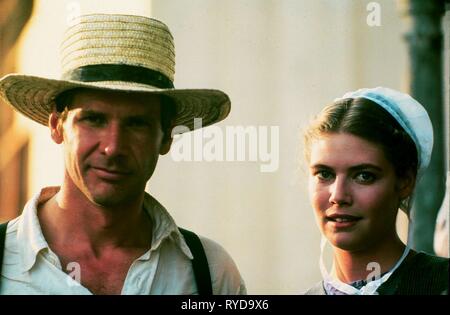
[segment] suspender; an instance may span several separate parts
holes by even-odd
[[[3,260],[5,240],[7,226],[8,222],[7,222],[0,224],[0,277],[3,264]],[[0,284],[1,286],[1,282],[0,280]]]
[[[204,249],[198,236],[194,233],[185,229],[179,228],[180,231],[184,237],[186,242],[192,253],[193,257],[192,263],[194,274],[196,281],[199,295],[212,295],[212,283],[207,258]]]
[[[194,233],[185,229],[179,228],[180,231],[184,237],[186,242],[192,253],[194,257],[192,261],[193,270],[199,294],[202,295],[212,295],[212,286],[211,277],[207,260],[205,252],[203,247],[198,236]],[[0,224],[0,276],[2,271],[3,261],[4,247],[7,226],[8,222]],[[1,280],[0,283],[1,286]]]

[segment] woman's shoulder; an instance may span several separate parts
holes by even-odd
[[[417,295],[429,295],[448,294],[449,280],[449,264],[450,260],[447,258],[439,257],[420,252],[414,255],[403,263],[394,273],[391,277],[380,289],[385,294],[399,294],[408,295],[412,294]]]
[[[426,252],[419,252],[415,255],[416,259],[420,259],[429,261],[435,263],[449,263],[450,259],[450,258],[437,256],[425,253]]]
[[[450,259],[442,257],[431,255],[423,252],[419,252],[412,257],[410,264],[413,270],[422,271],[422,270],[430,272],[434,272],[438,273],[443,272],[448,274],[448,270]]]

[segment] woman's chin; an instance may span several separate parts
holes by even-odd
[[[354,251],[361,250],[364,246],[365,241],[363,241],[358,237],[352,233],[334,233],[331,237],[327,234],[327,238],[333,247],[339,248],[339,249],[347,251]]]

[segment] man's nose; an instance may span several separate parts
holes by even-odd
[[[109,126],[104,130],[104,134],[102,138],[102,147],[101,149],[102,153],[110,157],[121,155],[125,155],[126,142],[126,138],[125,131],[121,128],[120,124],[113,122],[107,125]]]
[[[343,177],[342,177],[337,176],[335,180],[332,185],[328,186],[330,187],[330,196],[329,201],[331,204],[344,205],[348,205],[352,203],[351,189],[350,189],[348,181]]]

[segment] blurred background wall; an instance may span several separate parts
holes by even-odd
[[[4,221],[17,216],[18,210],[22,207],[28,196],[27,189],[27,171],[28,153],[29,149],[28,144],[28,133],[16,124],[15,116],[13,110],[4,104],[0,98],[0,222]],[[24,26],[32,13],[32,0],[0,0],[0,76],[16,71],[17,57],[17,45],[15,45]]]
[[[279,127],[279,165],[275,172],[260,172],[261,162],[246,161],[222,162],[175,162],[170,154],[161,158],[155,172],[146,189],[167,207],[180,226],[191,229],[222,244],[235,260],[251,294],[299,294],[321,279],[318,264],[320,235],[307,197],[305,168],[302,164],[301,130],[323,106],[348,91],[363,87],[385,86],[408,91],[408,58],[406,42],[402,39],[408,25],[402,17],[406,13],[398,3],[390,0],[376,1],[354,0],[232,0],[226,1],[204,0],[151,0],[106,1],[35,0],[33,14],[17,46],[16,71],[57,78],[59,74],[58,48],[64,29],[74,15],[97,12],[139,14],[161,19],[169,26],[175,39],[176,63],[175,86],[179,88],[216,88],[227,92],[233,102],[230,117],[218,124],[223,131],[230,126]],[[59,184],[63,168],[61,151],[50,139],[48,129],[16,115],[17,131],[25,131],[29,138],[26,183],[22,186],[28,198],[42,187]],[[402,215],[397,222],[401,236],[406,242],[408,223]]]

